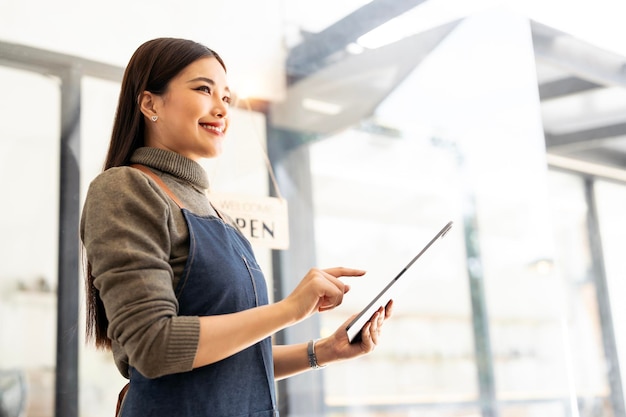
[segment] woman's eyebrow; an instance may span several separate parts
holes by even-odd
[[[188,81],[190,83],[199,81],[203,81],[213,86],[215,85],[215,83],[212,79],[205,77],[197,77]]]

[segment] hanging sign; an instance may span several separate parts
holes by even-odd
[[[209,199],[215,206],[233,219],[242,233],[253,245],[273,249],[288,249],[289,245],[288,214],[287,200],[271,197],[262,197],[233,194],[209,193]]]

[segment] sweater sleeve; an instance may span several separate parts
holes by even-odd
[[[90,185],[85,201],[81,223],[81,236],[92,271],[95,286],[99,291],[109,323],[108,337],[123,350],[128,358],[128,364],[149,378],[191,370],[199,340],[199,317],[177,316],[178,306],[173,287],[173,272],[170,263],[171,236],[169,228],[172,224],[170,200],[159,188],[144,175],[134,168],[122,167],[107,170],[98,176]]]

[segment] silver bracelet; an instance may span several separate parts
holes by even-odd
[[[308,342],[307,349],[308,358],[310,367],[313,369],[320,369],[325,367],[327,365],[319,365],[315,352],[315,343],[318,341],[313,339]]]

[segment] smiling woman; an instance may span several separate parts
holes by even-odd
[[[318,312],[335,309],[350,288],[338,278],[363,275],[365,271],[348,268],[310,269],[290,295],[270,305],[265,279],[248,240],[229,216],[216,210],[207,198],[208,178],[199,161],[220,155],[228,124],[230,95],[224,62],[214,51],[198,43],[183,39],[159,38],[141,45],[129,62],[124,75],[105,170],[91,182],[84,205],[80,228],[87,261],[87,331],[99,347],[111,348],[119,372],[130,381],[121,393],[116,416],[179,416],[185,417],[253,415],[259,417],[277,415],[274,381],[334,362],[364,355],[375,349],[383,322],[391,313],[391,304],[378,310],[363,328],[360,343],[350,343],[342,324],[334,333],[320,341],[273,347],[271,335]]]
[[[155,94],[149,91],[142,92],[139,97],[140,111],[153,122],[146,125],[145,145],[175,152],[195,161],[216,156],[221,153],[222,141],[228,128],[228,109],[230,102],[230,90],[227,84],[225,67],[214,56],[197,60],[187,67],[171,81],[166,92],[162,94]]]

